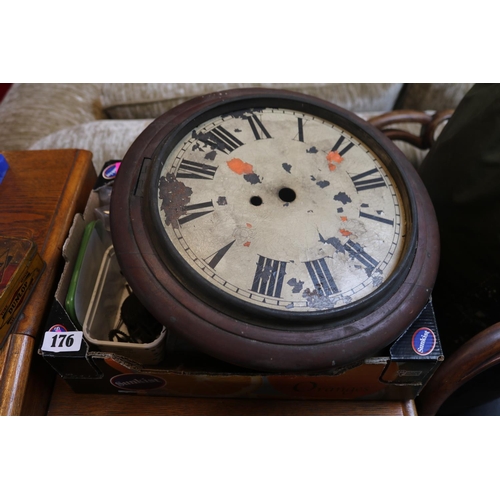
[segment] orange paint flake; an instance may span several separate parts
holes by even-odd
[[[342,156],[336,151],[330,151],[327,155],[326,157],[330,171],[334,171],[337,167],[338,166],[334,164],[337,163],[341,163],[343,160]]]
[[[326,158],[328,162],[331,162],[340,163],[343,161],[343,157],[336,151],[330,151],[327,156]]]
[[[249,247],[251,243],[252,242],[248,241],[244,243],[243,246],[248,247]]]
[[[248,223],[246,223],[247,228],[252,228],[252,224]]]
[[[349,231],[344,229],[340,229],[340,233],[344,236],[346,236],[346,237],[351,235],[353,234]]]
[[[348,220],[346,216],[341,216],[341,220],[344,222],[346,222]]]
[[[235,158],[234,159],[227,161],[227,165],[231,170],[239,175],[248,174],[252,174],[253,172],[253,166],[250,164],[243,162],[241,159]]]

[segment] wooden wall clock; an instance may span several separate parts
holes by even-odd
[[[439,248],[437,224],[431,203],[420,179],[402,153],[381,132],[353,114],[320,99],[288,91],[261,89],[238,89],[198,97],[175,108],[155,120],[135,141],[123,159],[115,184],[111,204],[111,228],[116,254],[123,272],[137,296],[160,322],[182,335],[200,349],[220,359],[249,368],[274,371],[311,370],[342,366],[360,361],[391,343],[411,324],[428,301],[437,271]]]

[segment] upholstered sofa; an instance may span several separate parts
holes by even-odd
[[[473,84],[405,84],[401,83],[353,84],[329,83],[312,84],[278,83],[234,83],[106,84],[89,83],[55,84],[29,84],[13,84],[0,106],[0,150],[11,150],[77,148],[86,149],[92,151],[95,168],[100,169],[106,160],[122,158],[133,141],[153,119],[178,104],[192,97],[206,93],[236,87],[260,86],[293,90],[317,96],[358,114],[366,119],[397,109],[409,109],[430,112],[454,108]],[[406,143],[396,142],[414,164],[418,164],[425,153]],[[413,131],[418,135],[418,124]]]

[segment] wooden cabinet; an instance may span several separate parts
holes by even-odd
[[[44,412],[51,389],[50,385],[51,375],[35,354],[38,346],[38,336],[43,325],[47,309],[50,305],[61,269],[62,259],[61,250],[73,220],[74,214],[83,210],[96,178],[91,159],[92,155],[89,151],[67,150],[24,151],[2,151],[10,166],[0,186],[0,233],[7,236],[27,238],[35,242],[46,267],[29,300],[20,319],[0,353],[0,415],[14,415],[22,413],[39,414]]]

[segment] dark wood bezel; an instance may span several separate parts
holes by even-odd
[[[111,229],[117,257],[123,272],[138,297],[157,319],[170,328],[184,335],[196,346],[214,356],[246,367],[270,370],[298,370],[327,368],[355,362],[378,351],[396,339],[415,319],[428,300],[436,276],[439,254],[439,239],[434,211],[425,189],[417,174],[401,152],[382,133],[355,115],[322,100],[287,91],[263,89],[239,89],[199,97],[180,105],[157,119],[138,137],[124,158],[114,188],[111,204]],[[407,186],[410,194],[406,200],[408,214],[412,214],[414,231],[397,276],[390,287],[360,308],[350,311],[347,307],[343,314],[312,314],[314,322],[289,323],[286,316],[262,315],[249,308],[246,316],[230,308],[219,307],[195,296],[181,276],[175,274],[158,252],[158,243],[152,235],[146,189],[151,180],[151,166],[167,138],[211,113],[220,114],[240,103],[271,106],[272,99],[290,99],[296,109],[308,112],[311,107],[324,108],[329,120],[334,113],[335,122],[370,146],[384,163],[397,166],[390,171],[398,185]]]

